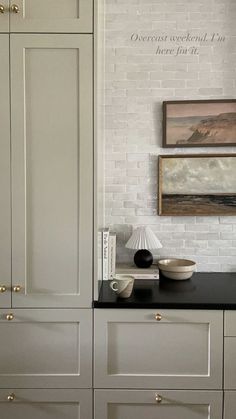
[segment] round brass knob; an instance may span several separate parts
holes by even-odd
[[[4,14],[5,12],[5,8],[1,3],[0,5],[0,13]]]
[[[1,285],[0,288],[0,293],[2,293],[6,292],[7,289],[5,285]]]
[[[8,395],[7,398],[8,401],[11,402],[15,400],[15,395],[16,394],[12,393]]]
[[[14,315],[11,313],[6,315],[6,320],[10,321],[14,319]]]
[[[155,318],[157,321],[161,321],[162,319],[162,315],[159,313],[158,312],[155,316]]]
[[[13,286],[13,291],[17,293],[21,291],[21,286],[17,285],[15,286]]]
[[[156,395],[155,399],[157,403],[161,403],[162,402],[162,398],[161,395],[157,394]]]
[[[11,10],[12,12],[17,14],[18,13],[20,12],[20,9],[18,5],[14,4],[13,4],[11,8]]]

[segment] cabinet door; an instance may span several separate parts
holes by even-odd
[[[236,419],[236,391],[227,391],[223,394],[225,394],[224,399],[224,419]]]
[[[90,34],[93,30],[93,0],[14,0],[10,0],[11,6],[17,5],[18,7],[17,13],[13,10],[11,13],[10,26],[11,24],[11,32],[49,32],[80,33],[86,32]]]
[[[25,390],[13,389],[8,389],[0,390],[0,406],[1,418],[8,419],[27,419],[31,418],[38,419],[92,419],[92,390],[47,390],[39,389],[35,390],[29,389]],[[9,396],[13,398],[12,402],[7,401]]]
[[[11,305],[11,228],[10,189],[10,122],[9,87],[9,35],[1,34],[0,37],[0,116],[1,129],[0,142],[0,215],[1,213],[0,222],[0,307],[7,307]],[[0,12],[0,21],[2,16]]]
[[[209,391],[205,392],[197,391],[156,391],[152,390],[144,391],[134,391],[128,390],[124,391],[116,390],[95,390],[95,419],[142,419],[146,418],[151,419],[171,419],[175,418],[182,419],[222,419],[222,393]],[[159,402],[155,401],[158,397]]]
[[[12,119],[12,235],[13,247],[12,277],[13,285],[19,285],[21,290],[13,295],[13,307],[90,307],[92,298],[92,257],[93,171],[92,52],[92,39],[90,35],[19,35],[11,35]]]
[[[0,334],[1,338],[0,353],[0,387],[5,388],[91,388],[92,378],[92,309],[68,310],[30,310],[18,309],[11,312],[4,310],[1,311],[0,322]]]
[[[9,0],[1,0],[0,3],[1,8],[0,15],[0,32],[9,32]]]
[[[96,309],[95,314],[95,387],[100,388],[133,388],[152,388],[156,387],[174,389],[222,389],[223,330],[223,313],[220,311],[162,310],[158,313],[152,310],[118,310]]]

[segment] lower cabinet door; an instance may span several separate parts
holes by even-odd
[[[224,403],[224,419],[236,419],[236,391],[227,391],[225,392]]]
[[[165,389],[201,389],[222,390],[223,329],[223,312],[210,310],[138,310],[123,309],[119,310],[97,309],[95,313],[95,388],[153,388],[157,387]]]
[[[34,390],[4,389],[6,390],[0,390],[0,417],[3,419],[80,419],[92,419],[92,390],[45,390],[40,389]]]
[[[0,388],[92,388],[92,309],[67,309],[35,310],[15,309],[10,312],[5,310],[1,310],[0,321],[0,335],[1,339],[0,350]]]
[[[95,390],[95,419],[142,419],[146,418],[151,419],[222,419],[222,392],[218,391],[178,391],[132,390]]]

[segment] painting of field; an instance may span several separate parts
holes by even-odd
[[[224,155],[178,156],[161,156],[159,159],[159,215],[236,215],[236,155],[230,155]]]
[[[207,101],[187,102],[164,102],[164,123],[163,146],[167,147],[222,146],[229,146],[236,145],[236,99],[229,101],[215,101],[211,102]]]

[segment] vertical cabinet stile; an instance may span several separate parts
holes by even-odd
[[[10,183],[10,117],[9,72],[9,34],[0,34],[0,116],[1,124],[0,147],[1,150],[0,155],[0,211],[1,215],[0,220],[0,307],[9,307],[11,304],[11,223],[10,192],[11,188]],[[2,17],[0,14],[0,22]]]

